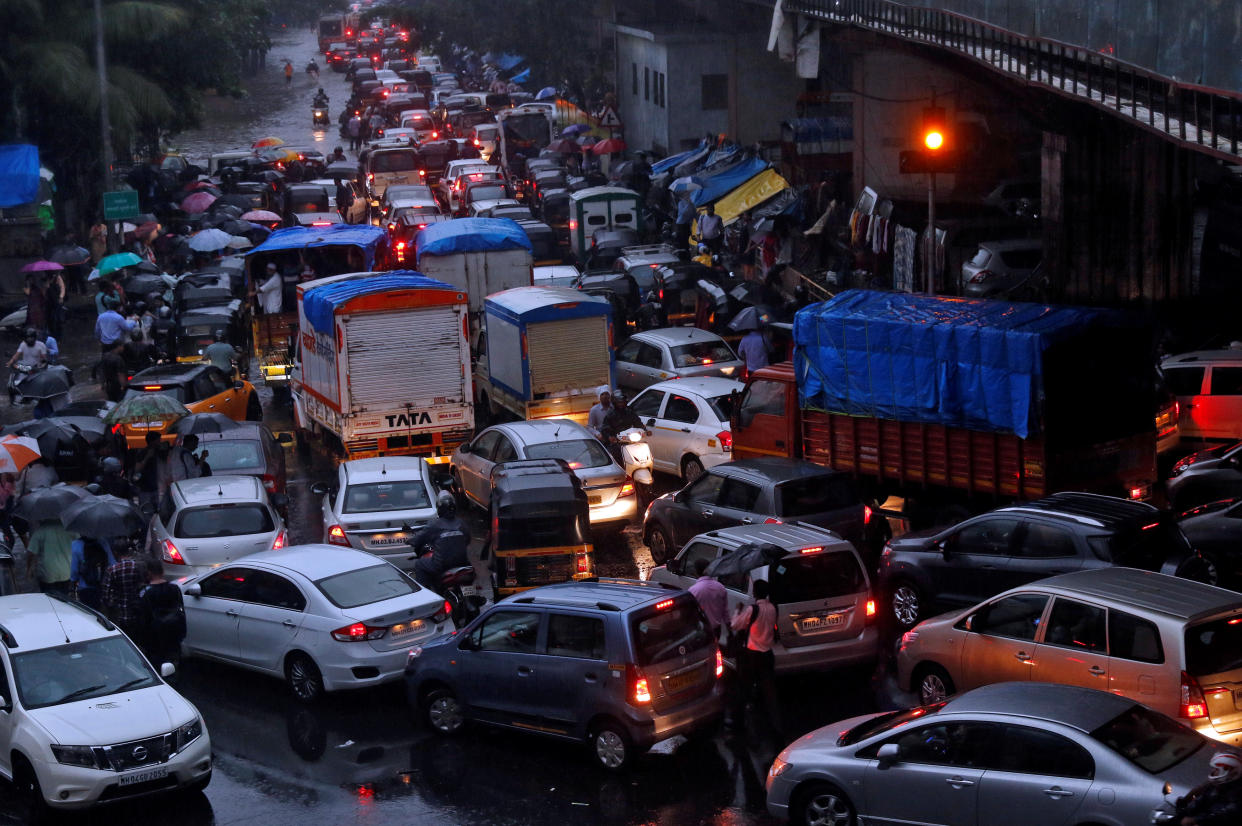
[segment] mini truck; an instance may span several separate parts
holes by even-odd
[[[475,378],[478,414],[495,421],[508,414],[519,419],[568,418],[584,425],[600,385],[613,385],[614,364],[612,306],[603,298],[562,287],[523,287],[500,292],[485,299],[484,327],[476,352]]]
[[[467,297],[463,291],[410,270],[381,273],[354,273],[316,280],[298,286],[298,357],[292,382],[296,433],[300,446],[312,434],[328,435],[350,459],[389,455],[419,455],[433,463],[446,462],[453,449],[471,436],[473,421],[470,351],[467,342]]]

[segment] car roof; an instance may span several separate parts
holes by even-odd
[[[722,545],[735,548],[748,543],[760,542],[773,544],[786,549],[798,550],[808,547],[817,546],[827,551],[846,550],[853,550],[853,546],[837,534],[827,529],[806,523],[794,522],[750,525],[740,525],[708,532],[705,534]]]
[[[1075,686],[1033,682],[1004,682],[981,687],[952,698],[940,711],[938,715],[957,714],[1003,714],[1057,722],[1087,733],[1093,731],[1136,705],[1134,701],[1107,692]]]
[[[842,476],[843,472],[805,461],[778,457],[760,457],[738,460],[716,466],[710,470],[728,475],[745,476],[762,479],[774,483],[780,483],[796,479],[826,476]]]
[[[1160,513],[1156,507],[1147,503],[1104,495],[1078,492],[1061,492],[1033,501],[1000,508],[993,512],[1038,514],[1101,529],[1111,529],[1139,520],[1158,518]]]
[[[238,565],[257,563],[299,574],[313,581],[351,571],[386,564],[374,555],[366,552],[319,543],[317,544],[295,545],[280,550],[260,552],[237,559],[231,564]]]
[[[653,389],[670,392],[685,392],[705,398],[711,398],[727,395],[735,391],[741,392],[745,386],[742,382],[722,377],[688,377],[684,378],[658,382],[645,388],[643,392]]]
[[[580,424],[568,419],[544,419],[508,423],[497,425],[492,428],[518,437],[522,444],[540,443],[584,438],[593,439],[594,435]]]
[[[213,475],[213,476],[181,480],[174,483],[188,505],[197,505],[214,502],[226,502],[230,503],[263,501],[264,498],[260,481],[252,476]]]
[[[355,484],[428,478],[431,470],[424,458],[412,456],[388,456],[353,460],[341,463],[348,481]]]
[[[236,426],[218,433],[197,433],[200,445],[213,442],[242,441],[258,441],[262,439],[266,427],[258,422],[235,422]]]
[[[535,604],[623,611],[667,599],[681,590],[674,586],[642,580],[615,578],[559,583],[535,588],[503,599],[498,604]]]
[[[1203,350],[1168,356],[1161,361],[1161,367],[1183,364],[1193,364],[1203,362],[1242,362],[1242,350],[1225,349],[1223,350]]]
[[[68,643],[119,635],[119,631],[100,616],[79,604],[56,599],[46,594],[28,593],[0,597],[0,638],[11,652],[18,652],[53,647]]]
[[[632,338],[653,342],[660,342],[670,346],[694,342],[713,341],[723,341],[722,337],[714,333],[694,327],[675,327],[642,331],[634,334]]]
[[[1004,252],[1018,250],[1029,250],[1042,249],[1042,241],[1039,239],[1018,238],[1016,239],[1005,239],[984,241],[979,243],[979,246],[994,252]]]
[[[190,380],[208,369],[210,365],[203,363],[185,363],[181,364],[170,364],[153,366],[140,371],[129,380],[130,385],[141,384],[153,381],[162,382]]]
[[[1093,601],[1106,601],[1143,612],[1159,614],[1181,620],[1189,620],[1231,611],[1242,613],[1242,594],[1191,580],[1150,571],[1116,566],[1077,571],[1040,580],[1025,587],[1050,588],[1059,593],[1078,595]]]

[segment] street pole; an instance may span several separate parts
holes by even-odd
[[[100,125],[100,135],[102,147],[103,179],[103,191],[108,192],[113,190],[112,168],[113,160],[108,95],[108,86],[103,28],[102,0],[93,0],[93,7],[95,22],[95,51],[99,89]],[[116,225],[108,221],[108,249],[111,254],[117,252],[119,245]]]
[[[936,186],[936,175],[935,171],[928,171],[928,239],[925,252],[925,290],[927,295],[935,295],[934,276],[935,272],[936,232],[935,202]]]

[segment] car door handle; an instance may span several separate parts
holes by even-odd
[[[1022,651],[1015,653],[1015,658],[1021,661],[1028,661],[1032,658],[1027,652]]]
[[[946,778],[946,783],[956,789],[974,786],[975,785],[974,781],[969,780],[959,777],[953,777],[951,778]]]
[[[753,524],[753,520],[749,517],[743,517],[740,521],[744,524]]]
[[[1089,673],[1093,675],[1100,676],[1105,674],[1106,670],[1101,667],[1097,665],[1093,665],[1092,667],[1088,669]]]
[[[534,669],[530,667],[526,666],[518,666],[517,672],[519,676],[532,676],[534,673]]]
[[[701,510],[701,515],[705,517],[710,517],[714,516],[714,511],[710,510]]]
[[[239,611],[235,609],[230,609],[225,612],[225,614],[231,617],[236,617],[239,615]]]
[[[680,432],[685,433],[690,433],[692,432],[690,428],[682,428],[681,427]]]
[[[1054,786],[1054,787],[1043,790],[1044,794],[1055,799],[1059,799],[1063,797],[1072,797],[1075,793],[1070,790],[1064,789],[1058,786]]]
[[[207,406],[210,409],[214,409],[215,407],[214,403]]]
[[[290,620],[286,619],[282,621],[282,625],[288,628],[296,628],[296,624]]]

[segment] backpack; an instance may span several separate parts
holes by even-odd
[[[109,565],[108,554],[99,541],[92,538],[83,538],[84,551],[82,568],[80,574],[84,587],[93,588],[98,588],[102,581],[103,576]]]

